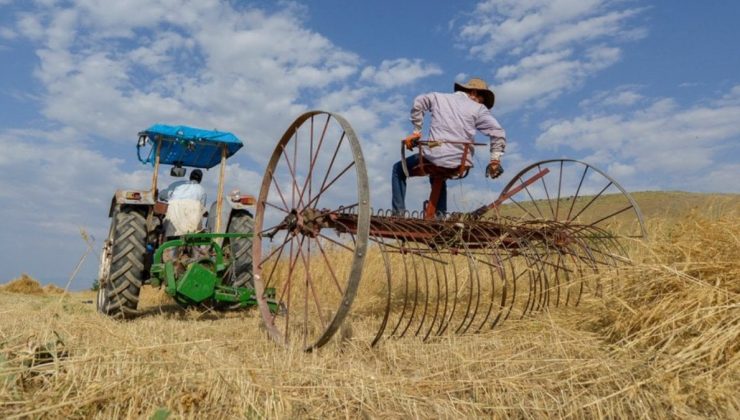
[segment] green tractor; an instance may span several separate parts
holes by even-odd
[[[137,153],[140,162],[153,165],[152,185],[149,190],[123,189],[116,191],[109,210],[111,221],[109,232],[103,248],[98,280],[97,311],[116,318],[131,318],[137,315],[140,292],[144,284],[161,287],[181,306],[205,305],[210,307],[232,309],[249,307],[257,305],[252,275],[252,245],[253,215],[249,209],[254,205],[254,197],[236,191],[224,196],[224,177],[226,160],[242,147],[241,141],[231,133],[180,126],[170,126],[157,124],[138,134]],[[210,169],[220,164],[217,198],[208,211],[205,227],[196,232],[173,236],[167,225],[166,217],[168,204],[158,197],[158,175],[161,165],[170,165],[170,176],[183,177],[188,169]],[[272,306],[275,290],[269,288],[264,294]]]

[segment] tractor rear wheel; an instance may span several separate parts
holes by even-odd
[[[144,268],[145,245],[147,233],[146,226],[146,216],[144,208],[124,207],[115,211],[112,220],[108,238],[110,250],[108,256],[104,255],[102,263],[109,266],[101,268],[101,273],[105,273],[100,280],[100,287],[98,293],[97,306],[98,312],[117,318],[132,318],[138,314],[137,309],[140,291],[145,277]]]
[[[230,269],[231,275],[227,277],[226,281],[228,285],[236,287],[243,287],[254,288],[252,268],[252,237],[246,238],[227,238],[224,247],[228,249],[231,257],[232,264]],[[227,230],[227,233],[253,233],[254,227],[254,221],[251,213],[242,210],[235,212],[231,215]]]

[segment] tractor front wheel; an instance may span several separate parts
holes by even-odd
[[[140,291],[144,280],[144,267],[145,245],[147,232],[146,227],[146,216],[144,208],[124,207],[116,210],[112,218],[108,240],[102,256],[100,285],[97,300],[97,308],[99,312],[117,318],[131,318],[138,314],[137,309]]]

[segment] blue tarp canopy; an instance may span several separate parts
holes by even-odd
[[[161,139],[160,164],[174,164],[179,163],[185,167],[191,167],[209,169],[219,164],[221,160],[221,149],[226,146],[227,158],[237,152],[244,144],[232,133],[212,130],[207,130],[185,126],[174,126],[155,124],[139,134],[140,136],[147,136],[152,142],[152,148],[145,160],[139,154],[139,159],[144,163],[154,163],[157,143]]]

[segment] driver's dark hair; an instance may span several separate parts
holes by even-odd
[[[202,178],[202,171],[198,169],[195,169],[191,171],[189,179],[192,180],[196,181],[199,183],[201,182]]]

